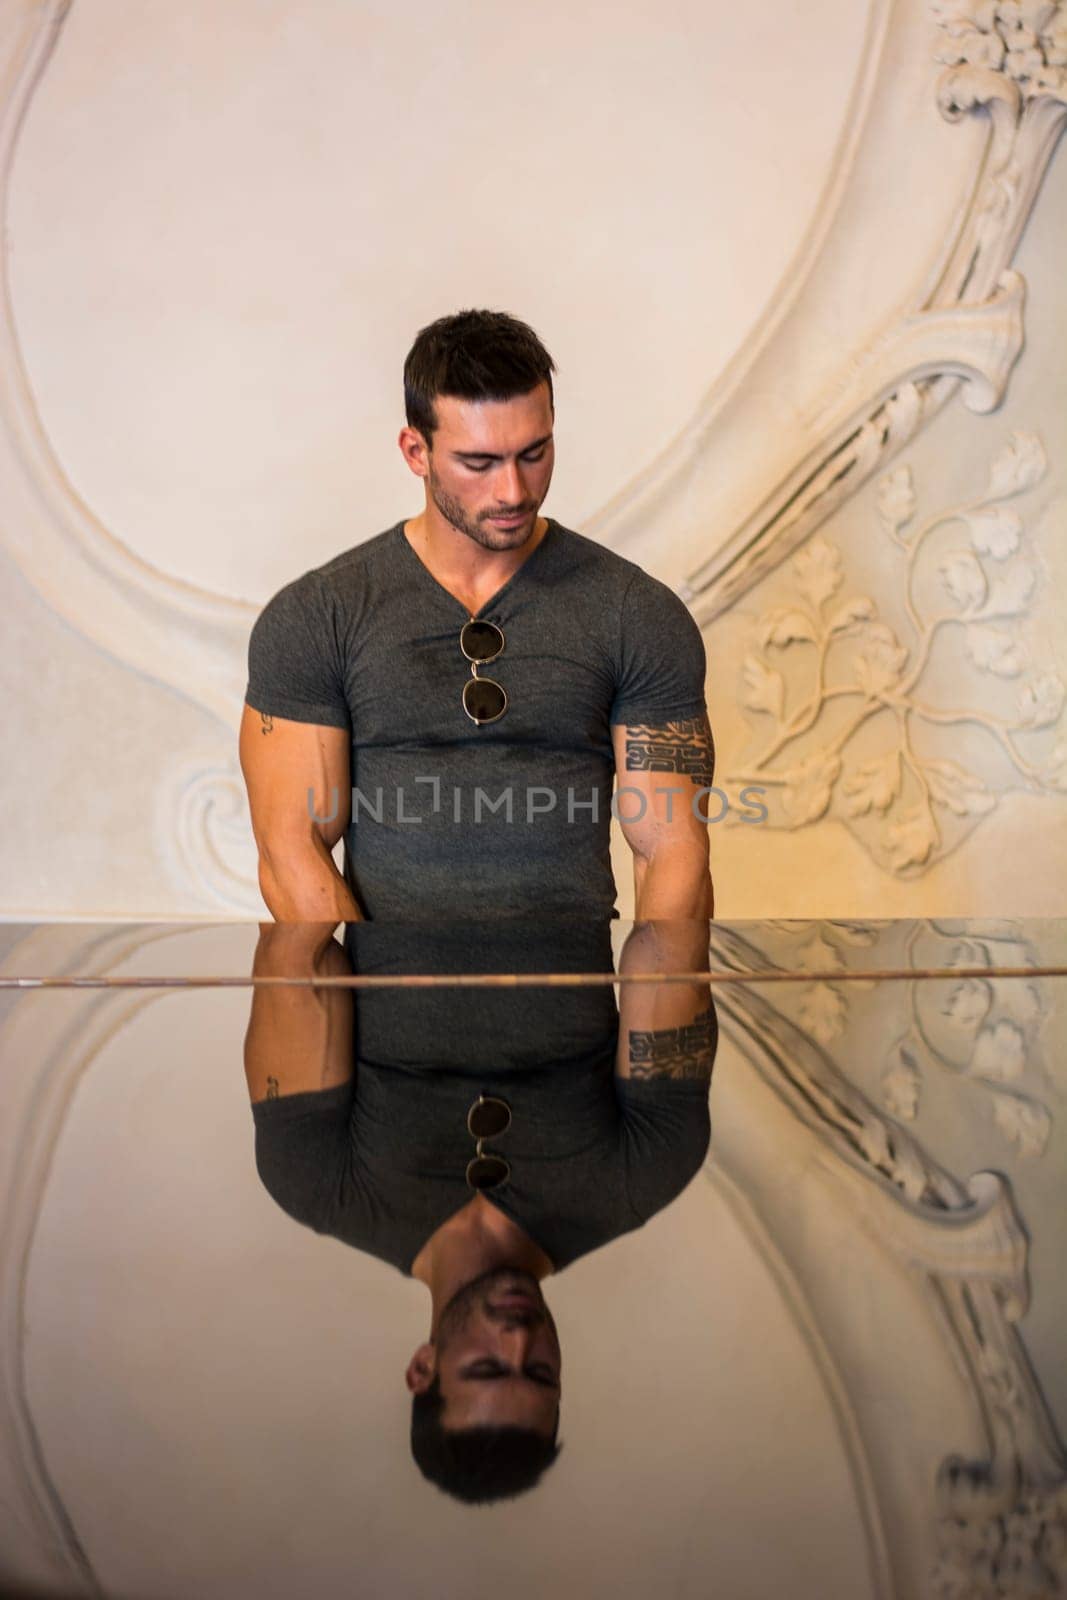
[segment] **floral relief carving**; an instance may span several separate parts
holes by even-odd
[[[794,465],[752,511],[678,589],[703,627],[731,608],[801,545],[875,473],[885,469],[957,392],[968,409],[985,414],[999,406],[1023,346],[1024,280],[1011,264],[1067,116],[1067,4],[1062,0],[931,0],[930,12],[938,25],[935,57],[942,66],[936,89],[938,108],[948,122],[981,115],[990,131],[969,199],[961,211],[955,240],[921,304],[889,322],[860,358],[853,357],[806,416],[803,437]],[[899,824],[898,845],[904,853],[924,850],[932,834],[921,810]],[[831,758],[824,769],[805,773],[804,791],[814,799],[835,781]],[[1002,645],[994,635],[983,644],[995,658]],[[773,704],[773,678],[761,688]]]
[[[1040,981],[968,976],[946,987],[944,981],[909,980],[909,1026],[893,1044],[881,1081],[883,1102],[894,1117],[910,1122],[918,1115],[923,1071],[950,1072],[980,1086],[991,1109],[992,1119],[1001,1136],[1024,1157],[1037,1158],[1045,1152],[1052,1124],[1052,1114],[1042,1098],[1020,1084],[1024,1076],[1045,1079],[1039,1056],[1039,1037],[1048,1013]],[[989,963],[989,950],[978,940],[963,938],[954,943],[943,962],[943,966],[971,968]],[[1034,964],[1034,953],[1024,947],[1024,964]]]
[[[876,980],[854,977],[855,951],[869,949],[877,944],[881,924],[873,921],[835,920],[794,922],[784,919],[764,923],[784,940],[783,965],[791,971],[850,974],[847,984],[824,978],[793,986],[800,999],[795,1012],[798,1024],[822,1046],[828,1046],[843,1033],[850,1014],[850,995],[859,990],[870,991]]]
[[[947,66],[962,64],[978,69],[1001,73],[1016,83],[1022,98],[1031,98],[1041,93],[1062,94],[1067,86],[1067,13],[1057,0],[932,0],[931,12],[942,28],[942,38],[934,57]]]
[[[900,552],[899,592],[910,633],[903,641],[870,594],[848,592],[841,548],[817,534],[790,561],[792,599],[759,615],[741,668],[740,703],[771,724],[763,748],[729,780],[778,789],[783,826],[795,829],[819,820],[830,811],[849,825],[883,867],[900,876],[916,876],[961,841],[1009,788],[1067,792],[1067,742],[1048,735],[1061,721],[1067,690],[1056,672],[1031,665],[1018,620],[1028,610],[1037,588],[1037,568],[1027,549],[1022,515],[1008,501],[1039,483],[1047,467],[1039,436],[1016,431],[992,461],[987,488],[972,499],[941,510],[914,529],[917,500],[910,466],[895,467],[878,485],[875,507],[881,538]],[[994,781],[950,753],[932,757],[916,739],[915,729],[936,728],[943,745],[964,728],[983,728],[1013,769],[1014,783]],[[935,643],[948,634],[960,640],[971,691],[952,705],[926,691]],[[916,596],[916,576],[934,534],[958,525],[964,538],[937,561],[938,604],[922,606]],[[1014,715],[999,715],[988,708],[981,676],[1017,680]]]
[[[1047,986],[1041,978],[997,977],[995,969],[1039,967],[1040,955],[1014,923],[987,937],[957,936],[928,918],[905,925],[891,921],[851,920],[795,921],[780,919],[761,922],[761,961],[768,971],[797,973],[778,1002],[791,1021],[823,1049],[834,1047],[849,1055],[846,1029],[857,1019],[858,997],[875,989],[881,980],[863,975],[888,969],[917,975],[899,977],[901,1027],[893,1028],[884,1061],[871,1079],[871,1091],[898,1122],[914,1122],[920,1114],[924,1073],[948,1073],[979,1093],[1000,1135],[1023,1157],[1038,1158],[1046,1150],[1053,1119],[1047,1102],[1052,1092],[1041,1041],[1050,1010]],[[729,966],[731,944],[722,928],[712,938],[712,955],[717,964]],[[927,976],[931,968],[943,973],[957,968],[967,973],[955,981]],[[744,947],[746,962],[752,967],[755,957],[751,943]],[[990,976],[975,975],[973,969],[989,969]],[[799,978],[810,971],[811,983]]]
[[[831,1168],[846,1186],[854,1213],[908,1265],[950,1339],[973,1392],[979,1436],[986,1441],[975,1455],[945,1454],[937,1469],[933,1559],[922,1587],[906,1590],[947,1600],[1025,1600],[1060,1594],[1067,1563],[1067,1457],[1018,1328],[1028,1309],[1027,1233],[1004,1175],[982,1170],[962,1183],[919,1139],[877,1109],[854,1083],[856,1061],[843,1073],[823,1044],[783,1009],[794,986],[777,983],[764,994],[758,983],[724,985],[717,1002],[724,1029],[838,1161]],[[924,919],[911,926],[902,953],[897,945],[900,923],[761,923],[759,944],[747,932],[719,927],[713,937],[713,955],[723,967],[771,974],[798,967],[818,971],[916,967],[916,977],[880,986],[883,1016],[905,1011],[911,1047],[898,1060],[916,1069],[899,1083],[898,1107],[919,1096],[919,1065],[935,1063],[1021,1111],[1020,1126],[1046,1128],[1048,1112],[1018,1086],[1035,1064],[1037,1030],[1047,1014],[1040,977],[997,977],[997,969],[1039,966],[1039,955],[1009,922],[991,925],[981,936],[958,937],[938,922]],[[989,975],[931,979],[921,969],[989,968]],[[846,1040],[837,1047],[842,1063],[850,1056]],[[1015,1122],[994,1109],[997,1126]],[[857,980],[836,986],[850,994]]]
[[[1033,1403],[1034,1391],[1027,1371],[1003,1336],[999,1298],[990,1286],[954,1285],[951,1294],[983,1398],[988,1429],[995,1442],[991,1459],[971,1461],[952,1455],[941,1464],[937,1486],[941,1512],[938,1524],[938,1552],[932,1575],[932,1593],[939,1600],[1044,1600],[1064,1593],[1060,1582],[1067,1567],[1067,1487],[1062,1450],[1040,1408]]]

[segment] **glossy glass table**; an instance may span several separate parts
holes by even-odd
[[[1066,1079],[1067,923],[1015,921],[598,923],[504,920],[473,925],[0,925],[0,1372],[0,1591],[140,1597],[587,1595],[926,1599],[1058,1595],[1067,1591]]]

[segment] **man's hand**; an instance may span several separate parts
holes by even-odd
[[[635,920],[713,917],[714,896],[709,863],[708,796],[699,792],[713,785],[714,747],[707,713],[658,725],[612,725],[618,790],[615,807],[623,834],[634,855]]]
[[[266,905],[277,921],[360,921],[364,916],[330,854],[347,827],[351,808],[350,737],[347,729],[282,719],[244,705],[239,742],[240,761],[248,793],[253,831],[259,854],[259,883]]]

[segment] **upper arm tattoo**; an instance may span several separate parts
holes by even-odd
[[[639,725],[625,727],[625,770],[677,773],[691,778],[696,785],[711,787],[713,780],[715,753],[708,715],[704,712],[697,716],[668,722],[659,726]]]
[[[261,734],[266,735],[273,731],[273,720],[272,715],[264,712],[260,712],[261,720]]]
[[[716,1051],[718,1026],[711,1002],[689,1023],[680,1026],[655,1030],[628,1030],[629,1069],[631,1078],[710,1079]]]

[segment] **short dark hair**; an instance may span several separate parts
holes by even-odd
[[[443,1426],[444,1397],[441,1392],[439,1376],[435,1376],[427,1391],[412,1398],[411,1452],[424,1477],[460,1501],[477,1505],[515,1496],[535,1486],[544,1472],[557,1458],[563,1447],[557,1443],[559,1410],[551,1436],[516,1425],[480,1425],[465,1429],[448,1429]]]
[[[531,327],[505,312],[469,309],[438,319],[420,330],[404,362],[405,413],[408,425],[421,432],[432,452],[432,436],[439,424],[434,407],[435,396],[446,395],[468,400],[507,400],[526,393],[547,380],[553,412],[554,394],[551,375],[557,366]]]

